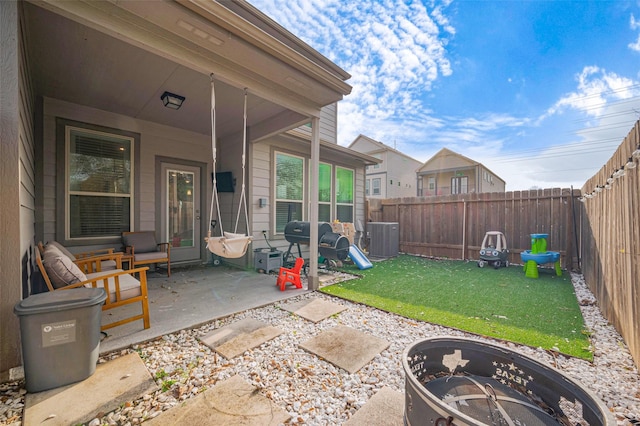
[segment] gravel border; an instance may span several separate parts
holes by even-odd
[[[161,389],[90,422],[89,426],[106,425],[134,425],[158,415],[164,411],[232,376],[238,374],[291,415],[291,424],[320,425],[343,424],[380,389],[385,386],[404,393],[404,374],[401,361],[402,352],[408,345],[425,338],[444,335],[465,336],[515,349],[537,360],[557,368],[596,394],[610,409],[621,426],[637,425],[640,412],[640,380],[629,351],[618,332],[603,318],[593,295],[587,288],[581,275],[572,273],[572,280],[587,328],[592,332],[591,339],[594,352],[594,362],[559,355],[540,349],[480,337],[454,329],[409,319],[317,292],[296,297],[284,302],[242,312],[197,328],[166,335],[159,339],[105,355],[98,360],[102,363],[134,351],[138,352]],[[300,343],[335,325],[346,325],[388,341],[392,344],[358,372],[350,374],[299,348]],[[231,360],[224,359],[197,340],[198,336],[245,317],[259,319],[283,330],[282,335]],[[279,306],[310,298],[321,298],[348,307],[345,311],[315,324],[285,310]],[[20,425],[26,390],[22,382],[0,384],[0,424]]]

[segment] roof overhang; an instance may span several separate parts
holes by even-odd
[[[301,117],[319,117],[321,108],[340,100],[352,90],[345,81],[350,75],[245,2],[204,0],[168,0],[158,1],[30,0],[25,5],[27,30],[36,94],[199,132],[205,134],[209,105],[209,75],[214,74],[218,87],[222,105],[240,105],[244,87],[249,91],[249,126],[264,122],[274,115],[281,117],[286,110],[299,122]],[[159,105],[159,96],[165,89],[186,97],[185,108],[171,114]]]

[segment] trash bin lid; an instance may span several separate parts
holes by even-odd
[[[32,295],[14,305],[14,312],[17,316],[68,310],[102,304],[106,299],[106,293],[103,288],[85,288],[81,288],[48,292]]]

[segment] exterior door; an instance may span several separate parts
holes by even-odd
[[[163,162],[161,166],[162,186],[161,190],[162,196],[162,240],[172,242],[171,255],[172,262],[188,261],[201,259],[201,228],[200,224],[201,216],[200,193],[200,169],[197,167]]]

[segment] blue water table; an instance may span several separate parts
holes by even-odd
[[[538,278],[538,265],[549,263],[554,263],[556,275],[561,277],[562,273],[560,266],[560,252],[547,251],[547,242],[548,234],[531,234],[531,250],[526,250],[521,253],[521,258],[524,264],[524,271],[526,276],[532,278]]]

